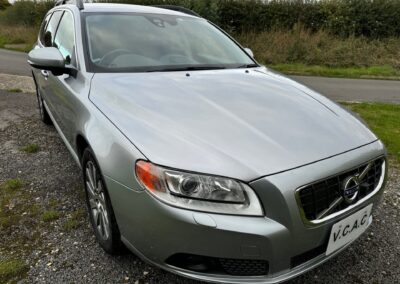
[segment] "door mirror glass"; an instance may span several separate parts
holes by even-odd
[[[244,48],[244,49],[248,55],[249,55],[253,58],[254,58],[254,54],[250,48]]]

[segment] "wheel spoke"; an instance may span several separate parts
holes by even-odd
[[[89,195],[89,199],[93,199],[95,197],[95,193],[93,188],[90,182],[88,181],[86,181],[86,184]]]
[[[98,199],[100,203],[101,203],[104,208],[105,208],[106,204],[105,203],[105,197],[104,192],[102,188],[101,182],[99,182],[98,187]]]
[[[92,179],[94,188],[96,188],[97,184],[96,168],[94,164],[92,163],[91,162],[91,167]]]
[[[104,238],[105,230],[104,220],[104,216],[103,213],[100,213],[100,226],[101,232],[100,232],[103,238]]]
[[[104,211],[103,214],[104,220],[104,224],[105,228],[106,238],[108,238],[110,234],[110,226],[108,218],[108,214],[107,211]]]
[[[97,208],[95,209],[92,210],[92,211],[94,223],[95,223],[96,227],[99,225],[99,212]]]
[[[103,219],[103,224],[104,238],[107,239],[108,239],[110,233],[109,230],[110,230],[109,228],[109,224],[107,215],[107,211],[103,211],[102,217]]]
[[[109,216],[107,210],[106,202],[106,198],[101,178],[97,173],[97,168],[93,161],[89,161],[86,165],[85,173],[86,179],[86,186],[88,193],[88,202],[92,212],[93,222],[98,234],[103,240],[107,240],[111,234],[110,224],[109,220]]]
[[[93,190],[95,189],[95,184],[93,178],[92,180],[92,176],[90,168],[91,167],[89,163],[88,164],[86,168],[86,176],[88,180],[91,185]]]
[[[92,209],[98,208],[97,207],[97,205],[94,199],[89,199],[90,207]]]

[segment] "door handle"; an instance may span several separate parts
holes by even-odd
[[[46,70],[41,70],[41,74],[45,77],[46,81],[49,75],[49,72]]]

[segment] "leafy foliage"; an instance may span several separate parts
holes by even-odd
[[[9,4],[8,0],[0,0],[0,10],[4,10],[5,9],[9,6],[10,6],[10,2]]]
[[[292,30],[297,24],[313,32],[324,30],[332,34],[343,37],[354,36],[361,36],[373,38],[400,37],[400,1],[396,0],[285,0],[262,1],[258,0],[133,0],[114,0],[113,2],[147,5],[179,5],[194,10],[202,16],[220,26],[231,33],[268,31],[276,29],[283,30]],[[36,1],[20,0],[0,13],[0,22],[12,25],[25,25],[30,26],[39,24],[48,10],[54,6],[54,2],[50,0]],[[0,10],[4,9],[1,3],[8,0],[0,0]],[[110,2],[107,0],[97,0],[97,2]]]
[[[3,11],[0,12],[0,23],[10,25],[17,25],[32,26],[39,25],[47,12],[49,10],[54,7],[54,2],[50,0],[38,1],[21,0],[16,2]]]
[[[400,36],[400,1],[396,0],[324,0],[320,1],[310,0],[298,0],[294,1],[282,0],[263,1],[257,0],[163,0],[116,0],[125,3],[150,5],[163,4],[180,5],[193,10],[209,20],[219,25],[224,29],[232,33],[247,31],[259,32],[274,29],[282,29],[291,30],[294,26],[299,24],[308,30],[314,31],[325,30],[333,34],[345,37],[350,36],[361,36],[377,38]]]

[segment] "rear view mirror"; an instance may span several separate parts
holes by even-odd
[[[43,70],[51,71],[54,75],[58,76],[64,74],[68,74],[74,76],[76,75],[77,71],[74,67],[68,66],[65,65],[65,61],[61,53],[57,48],[53,47],[47,47],[35,49],[29,52],[28,57],[28,62],[32,67]]]

